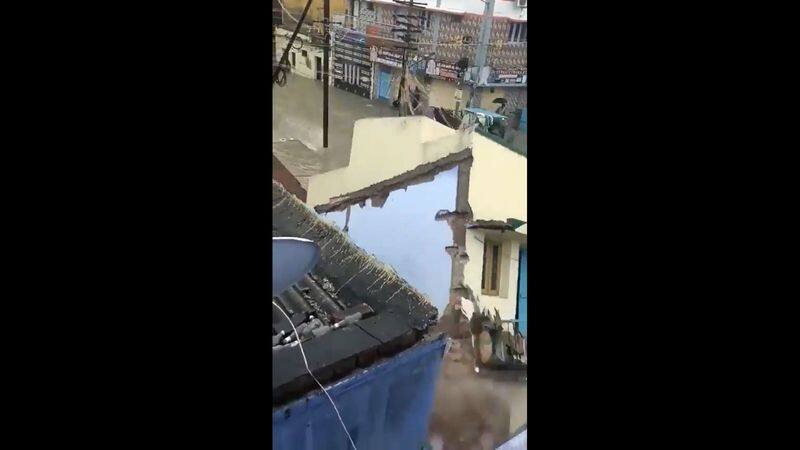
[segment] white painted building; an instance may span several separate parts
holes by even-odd
[[[323,52],[320,48],[312,45],[310,37],[299,32],[288,55],[288,63],[291,67],[291,72],[300,76],[311,79],[322,80]],[[278,53],[276,58],[280,58],[290,39],[292,31],[282,28],[275,28],[275,46]]]

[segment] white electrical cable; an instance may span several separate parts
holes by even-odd
[[[353,441],[333,400],[323,385],[318,380],[311,371],[305,354],[296,329],[291,319],[283,309],[273,300],[272,304],[280,310],[282,314],[286,317],[295,333],[298,337],[298,345],[307,370],[309,374],[320,387],[328,398],[335,411],[342,426],[354,450],[357,450],[356,446]]]

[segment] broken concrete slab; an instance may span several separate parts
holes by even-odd
[[[365,205],[366,200],[377,197],[388,197],[391,192],[400,189],[406,188],[413,185],[429,182],[439,173],[460,165],[462,162],[472,159],[471,147],[449,155],[436,161],[420,165],[411,170],[399,175],[359,190],[331,198],[329,202],[315,207],[315,211],[323,213],[343,210],[349,206],[357,204]],[[373,204],[373,206],[379,206],[383,204],[379,199],[380,205]]]

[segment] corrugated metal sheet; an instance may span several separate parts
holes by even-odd
[[[444,335],[434,340],[421,343],[385,361],[372,366],[327,388],[338,408],[345,424],[358,449],[410,450],[422,448],[426,440],[428,424],[433,403],[434,391],[446,343]],[[320,390],[273,411],[272,447],[284,450],[345,450],[352,447],[328,399]]]

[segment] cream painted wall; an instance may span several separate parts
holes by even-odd
[[[424,116],[412,116],[400,118],[376,118],[362,119],[355,122],[349,165],[343,168],[313,176],[309,181],[307,203],[312,206],[328,203],[332,197],[356,191],[399,175],[415,168],[420,165],[436,161],[452,153],[462,151],[467,145],[460,136],[456,136],[454,130]]]
[[[473,163],[470,173],[469,196],[469,203],[473,211],[474,219],[487,220],[499,220],[504,221],[508,218],[514,218],[527,221],[527,158],[512,151],[482,136],[475,134],[473,138]]]
[[[506,320],[514,319],[516,314],[519,268],[519,253],[520,245],[519,241],[509,239],[502,241],[502,251],[500,290],[500,295],[492,296],[481,294],[485,234],[482,230],[468,229],[466,233],[466,250],[470,261],[465,265],[464,282],[472,291],[475,296],[479,298],[479,305],[482,310],[486,308],[493,314],[494,308],[498,309],[502,319]]]

